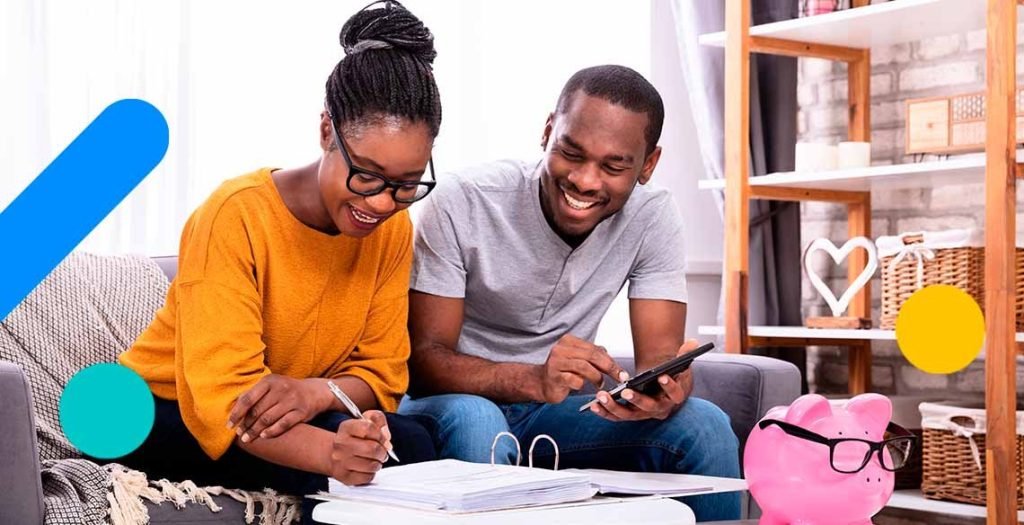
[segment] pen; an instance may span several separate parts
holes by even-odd
[[[333,394],[349,411],[354,418],[365,419],[361,411],[351,399],[332,381],[327,380],[327,385]],[[400,462],[393,450],[387,450],[388,455],[396,462]]]

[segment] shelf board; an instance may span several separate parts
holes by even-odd
[[[931,513],[956,516],[985,518],[988,514],[985,506],[974,505],[954,502],[926,499],[919,489],[896,490],[887,505],[887,507],[913,510]],[[1018,511],[1018,521],[1024,521],[1024,511]]]
[[[905,188],[935,187],[946,185],[984,182],[985,169],[985,158],[983,154],[973,154],[955,157],[945,160],[877,166],[817,172],[780,172],[748,178],[750,186],[846,191],[884,191]],[[725,189],[725,179],[705,179],[698,182],[699,189]],[[1024,162],[1024,152],[1018,150],[1018,162]]]
[[[862,330],[856,329],[825,329],[809,328],[801,326],[748,326],[748,336],[793,339],[848,340],[854,341],[867,340],[895,340],[895,330],[871,329]],[[723,336],[725,331],[723,326],[698,326],[698,334],[708,336]],[[1024,342],[1024,333],[1017,332],[1015,339],[1017,343]]]
[[[767,37],[794,41],[857,48],[876,48],[961,32],[984,29],[986,18],[986,2],[961,0],[899,0],[853,9],[842,10],[832,13],[759,25],[750,27],[750,36]],[[703,45],[725,47],[725,31],[700,35],[699,42]]]
[[[859,340],[895,340],[895,334],[894,330],[870,329],[863,330],[849,329],[819,329],[800,326],[748,326],[748,336],[763,337],[828,339]],[[725,334],[724,326],[698,326],[699,335],[720,336]]]

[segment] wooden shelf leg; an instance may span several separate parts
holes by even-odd
[[[1003,0],[987,0],[986,105],[986,167],[985,182],[986,208],[985,249],[986,391],[987,437],[985,441],[987,523],[991,525],[1008,525],[1017,523],[1016,446],[1016,372],[1014,330],[1015,247],[1016,123],[1016,63],[1017,3]]]
[[[865,49],[861,51],[861,56],[856,60],[848,62],[848,95],[849,107],[848,130],[848,140],[855,141],[870,142],[871,137],[870,114],[870,81],[871,73],[870,50]]]
[[[872,239],[871,222],[870,193],[865,193],[863,199],[857,203],[851,203],[847,205],[848,237],[852,238],[862,236]],[[847,316],[856,317],[871,318],[871,287],[869,283],[855,296],[849,305]],[[867,252],[863,250],[853,250],[847,258],[848,264],[847,272],[848,282],[852,283],[864,270],[867,265]]]
[[[871,391],[871,376],[872,364],[871,341],[863,341],[855,345],[851,345],[848,350],[848,390],[851,395],[857,395]]]
[[[725,152],[724,165],[726,181],[725,199],[726,265],[725,288],[725,351],[731,353],[747,353],[747,334],[749,247],[749,102],[750,44],[749,32],[750,14],[750,0],[727,0],[725,17],[727,35],[725,57],[724,140]]]
[[[858,59],[848,63],[848,93],[849,107],[848,136],[851,141],[870,142],[870,54],[868,50],[864,50]],[[870,391],[872,362],[871,341],[863,341],[849,347],[848,362],[849,394],[854,395]],[[869,192],[864,192],[858,200],[847,204],[848,237],[852,238],[862,236],[872,239],[871,224],[871,197]],[[860,291],[850,304],[847,316],[871,319],[871,289],[870,284]],[[848,282],[852,283],[867,266],[867,253],[861,250],[856,250],[848,256]]]

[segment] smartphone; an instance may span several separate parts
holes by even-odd
[[[627,388],[647,395],[654,395],[662,389],[657,381],[658,377],[665,375],[673,376],[686,370],[695,358],[708,352],[714,348],[714,343],[707,343],[692,351],[674,358],[635,376],[611,389],[609,393],[614,401],[620,400],[622,391]],[[596,398],[579,408],[580,412],[590,409],[593,404],[598,402]]]

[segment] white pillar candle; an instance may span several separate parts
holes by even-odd
[[[840,142],[838,148],[838,169],[858,168],[870,166],[871,160],[870,142],[854,142]]]
[[[836,169],[838,162],[838,148],[833,145],[814,143],[799,142],[796,144],[795,159],[795,171],[800,172],[823,171],[832,170]]]

